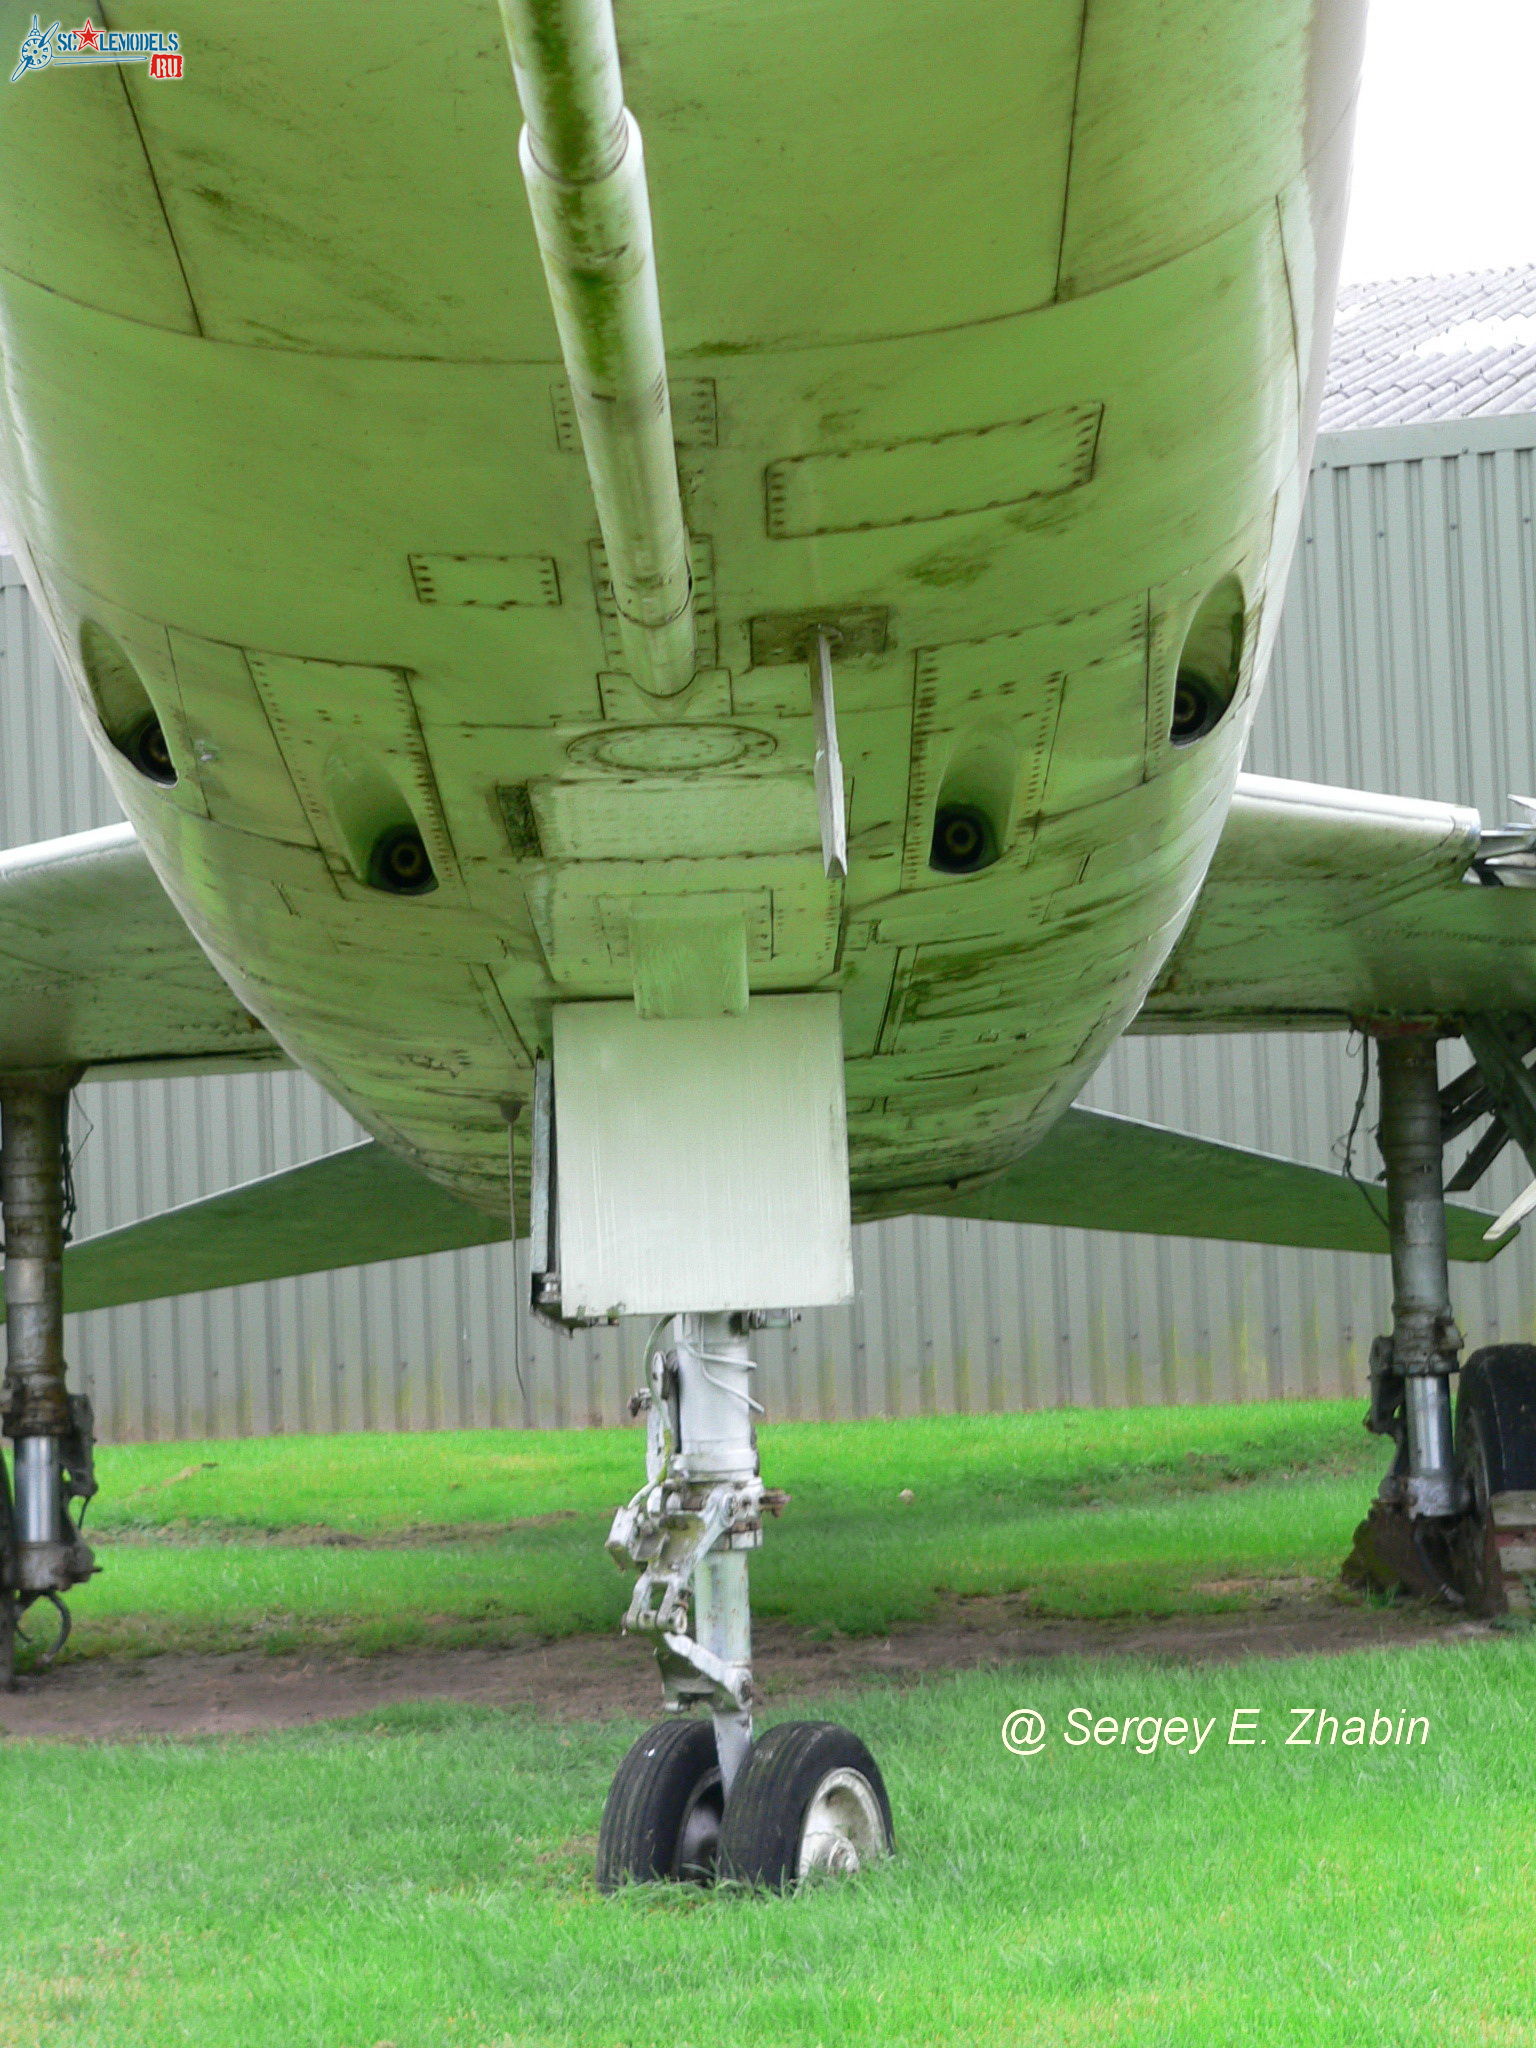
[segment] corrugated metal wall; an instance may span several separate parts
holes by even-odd
[[[829,1416],[1358,1392],[1388,1294],[1384,1263],[1372,1259],[960,1223],[903,1221],[858,1232],[859,1302],[764,1340],[764,1394],[774,1415]],[[1536,418],[1370,431],[1324,443],[1251,766],[1266,772],[1467,801],[1497,817],[1509,790],[1536,790]],[[360,1428],[575,1424],[617,1420],[636,1377],[638,1330],[560,1338],[527,1322],[510,1252],[492,1248],[72,1319],[71,1356],[110,1439]],[[81,1229],[98,1230],[349,1142],[356,1127],[301,1075],[86,1087],[79,1098]],[[1341,1038],[1127,1040],[1084,1098],[1100,1106],[1326,1164],[1348,1124],[1360,1065]],[[7,571],[0,650],[0,831],[11,844],[108,821],[115,807],[74,723],[21,590]],[[1458,1271],[1458,1313],[1473,1342],[1536,1336],[1535,1238],[1487,1268]],[[1520,1184],[1512,1166],[1482,1192],[1502,1201]]]

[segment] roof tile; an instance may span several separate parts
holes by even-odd
[[[1536,264],[1501,270],[1352,284],[1341,292],[1320,424],[1323,431],[1536,412]]]

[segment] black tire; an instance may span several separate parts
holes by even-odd
[[[1457,1573],[1473,1611],[1496,1614],[1507,1610],[1508,1598],[1490,1506],[1492,1498],[1509,1493],[1536,1493],[1536,1345],[1510,1344],[1485,1347],[1472,1354],[1461,1371],[1455,1418],[1456,1461],[1470,1492],[1470,1508],[1457,1545]]]
[[[890,1803],[879,1768],[863,1741],[836,1723],[790,1722],[771,1727],[756,1743],[732,1786],[720,1840],[719,1863],[721,1877],[770,1890],[788,1890],[814,1871],[853,1871],[892,1854],[894,1843]],[[824,1825],[808,1833],[813,1817],[823,1821],[831,1803],[846,1796],[850,1825],[844,1839],[827,1833]]]
[[[723,1802],[713,1724],[707,1719],[672,1718],[655,1725],[637,1740],[618,1767],[608,1794],[599,1833],[596,1875],[599,1890],[609,1894],[624,1884],[675,1881],[702,1883],[712,1882]]]
[[[1464,1431],[1478,1431],[1489,1493],[1536,1490],[1536,1345],[1504,1344],[1481,1348],[1468,1359],[1461,1372],[1456,1407],[1456,1433],[1459,1447]]]

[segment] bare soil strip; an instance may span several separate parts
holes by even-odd
[[[484,1650],[410,1651],[369,1656],[233,1654],[84,1659],[20,1681],[14,1693],[0,1692],[0,1735],[81,1741],[244,1735],[370,1713],[402,1702],[441,1701],[531,1710],[554,1719],[599,1719],[656,1712],[660,1700],[652,1663],[642,1644],[603,1635]],[[1285,1657],[1486,1637],[1488,1627],[1421,1606],[1374,1608],[1342,1602],[1331,1589],[1280,1589],[1259,1608],[1214,1615],[1104,1621],[1058,1620],[1032,1616],[1021,1601],[1004,1597],[954,1601],[941,1617],[879,1637],[821,1640],[788,1625],[763,1624],[757,1631],[759,1670],[771,1702],[873,1681],[910,1682],[936,1673],[1070,1656],[1117,1656],[1181,1663],[1221,1662],[1250,1656]]]
[[[387,1550],[498,1543],[527,1530],[545,1528],[583,1519],[575,1509],[490,1522],[415,1524],[396,1530],[357,1532],[323,1524],[266,1528],[244,1524],[208,1522],[105,1529],[102,1535],[103,1544],[153,1548],[201,1548],[221,1543],[245,1547],[332,1548]]]

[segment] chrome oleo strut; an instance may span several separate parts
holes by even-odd
[[[751,1746],[753,1695],[747,1553],[761,1544],[763,1513],[778,1514],[788,1496],[762,1486],[753,1418],[762,1411],[749,1390],[755,1366],[749,1354],[749,1331],[768,1320],[760,1315],[718,1313],[672,1317],[667,1346],[649,1346],[648,1384],[631,1406],[647,1418],[647,1483],[615,1516],[607,1546],[620,1566],[640,1568],[623,1626],[652,1635],[670,1712],[707,1701],[713,1715],[722,1780],[727,1789]]]

